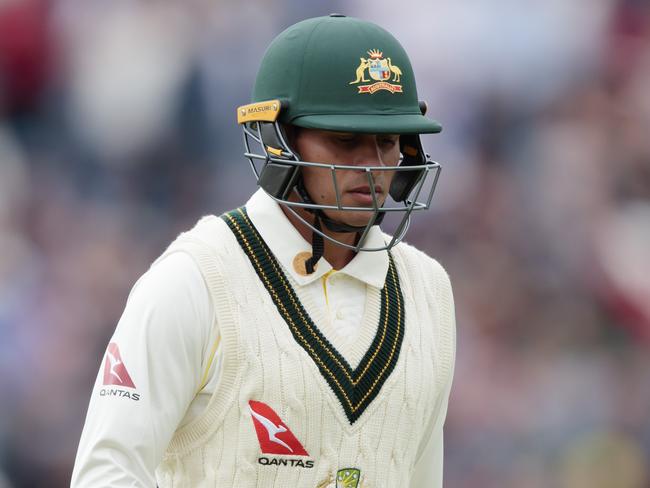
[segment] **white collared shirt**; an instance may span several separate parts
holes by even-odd
[[[247,202],[246,207],[249,216],[254,225],[285,270],[299,286],[299,293],[306,293],[315,301],[321,312],[325,311],[329,323],[339,335],[347,340],[354,340],[361,324],[366,293],[366,285],[382,289],[388,269],[388,251],[366,252],[358,253],[345,267],[337,271],[323,258],[319,262],[313,274],[306,275],[298,273],[294,267],[294,257],[301,252],[311,252],[311,246],[288,220],[280,206],[262,190],[258,190]],[[367,235],[365,244],[370,247],[381,247],[385,244],[383,235],[378,226],[373,226]]]
[[[188,424],[202,414],[219,384],[221,348],[217,318],[201,273],[192,258],[182,253],[173,253],[159,260],[134,285],[111,342],[118,345],[124,365],[133,377],[146,378],[145,384],[136,384],[140,399],[109,398],[102,395],[104,364],[100,365],[76,459],[72,480],[72,487],[129,486],[156,487],[154,473],[176,429]],[[291,224],[278,204],[260,189],[246,203],[249,217],[284,269],[295,280],[297,294],[326,337],[336,345],[365,340],[359,336],[368,286],[382,288],[388,268],[388,252],[384,251],[358,253],[342,270],[334,270],[324,258],[320,260],[314,274],[303,276],[292,267],[294,258],[299,252],[311,251],[311,246]],[[437,485],[429,473],[442,468],[441,439],[431,443],[423,456],[425,468],[417,469],[411,488],[431,488]],[[368,234],[366,243],[374,247],[384,245],[384,237],[378,227],[373,227]],[[153,348],[164,360],[149,354]]]

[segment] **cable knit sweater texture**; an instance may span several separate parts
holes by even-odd
[[[176,432],[156,473],[159,487],[281,488],[294,487],[315,488],[338,470],[347,467],[361,469],[363,485],[372,488],[409,486],[411,472],[438,419],[446,410],[444,391],[451,381],[455,352],[455,324],[452,292],[447,274],[437,262],[403,242],[391,250],[404,300],[404,334],[396,365],[373,400],[355,421],[351,422],[339,400],[312,358],[296,340],[234,234],[222,219],[212,216],[202,219],[192,230],[181,235],[165,253],[182,252],[189,254],[197,263],[212,297],[223,347],[222,370],[220,382],[203,415]],[[313,462],[313,468],[287,465],[263,465],[258,461],[262,455],[249,408],[250,400],[266,403],[276,412],[302,444]],[[369,286],[362,333],[375,335],[380,313],[381,291]],[[339,352],[352,367],[359,363],[366,351],[353,346]],[[299,298],[317,326],[320,319],[306,297],[294,286]],[[369,344],[360,337],[357,344]]]

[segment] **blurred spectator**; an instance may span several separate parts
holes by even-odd
[[[0,114],[4,112],[12,114],[25,110],[33,109],[38,103],[42,102],[41,95],[50,79],[50,71],[54,48],[48,22],[48,2],[44,0],[4,0],[0,5]]]

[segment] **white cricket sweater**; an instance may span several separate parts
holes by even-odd
[[[227,224],[217,217],[206,217],[191,231],[180,236],[166,253],[185,252],[195,260],[211,294],[223,346],[219,384],[204,413],[176,432],[155,475],[160,487],[333,487],[339,470],[358,470],[365,487],[409,486],[414,465],[428,442],[441,437],[453,367],[455,344],[453,301],[448,277],[437,262],[404,243],[392,249],[394,267],[388,272],[398,276],[402,293],[389,293],[369,287],[361,332],[377,334],[368,352],[353,347],[338,351],[307,327],[287,322],[300,322],[306,311],[280,313],[296,297],[281,291],[294,286],[286,274],[284,283],[275,287],[277,302],[265,286],[270,276],[261,276]],[[277,415],[269,428],[254,420],[254,413],[271,415],[255,406],[261,403]],[[295,441],[304,449],[304,454],[279,453],[289,441],[297,453]],[[258,269],[271,274],[276,264],[266,259]],[[380,317],[382,298],[390,313]],[[246,239],[254,244],[253,233]]]

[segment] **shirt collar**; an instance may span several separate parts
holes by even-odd
[[[254,193],[246,204],[247,213],[255,227],[282,266],[299,285],[303,286],[320,278],[332,270],[332,266],[323,257],[318,263],[316,270],[310,275],[304,276],[296,272],[293,265],[293,260],[299,252],[311,252],[311,246],[287,218],[279,204],[261,189]],[[342,269],[337,272],[346,274],[376,288],[383,288],[388,266],[388,252],[384,250],[372,252],[360,252]],[[373,226],[366,237],[366,244],[370,247],[380,247],[386,244],[379,226]]]

